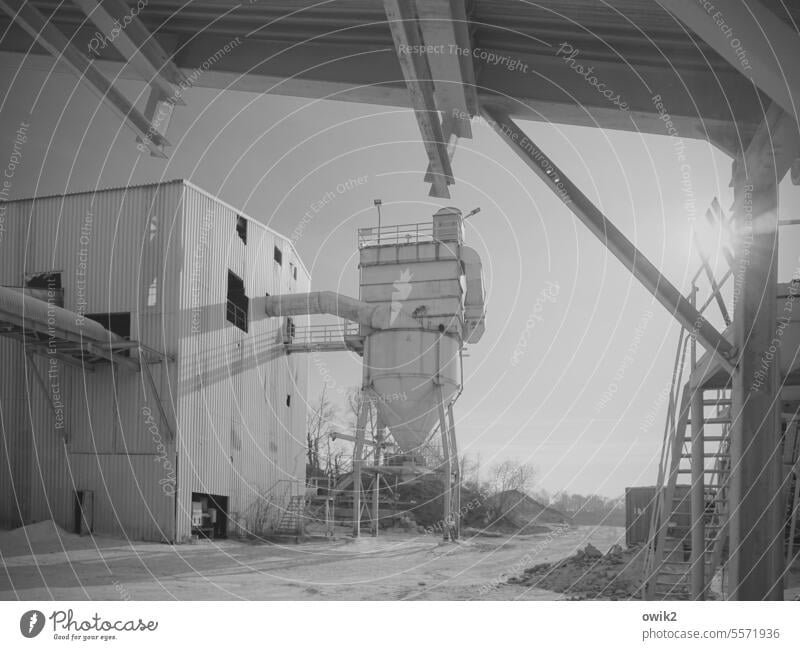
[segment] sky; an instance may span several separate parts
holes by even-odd
[[[383,224],[426,222],[443,205],[482,211],[466,222],[466,242],[481,254],[487,283],[486,333],[464,359],[465,390],[455,408],[459,452],[480,459],[482,469],[509,458],[536,466],[538,489],[620,496],[626,486],[654,485],[679,325],[487,126],[475,120],[472,140],[461,140],[453,162],[456,181],[449,200],[430,199],[423,176],[427,161],[412,111],[404,109],[193,88],[185,92],[186,106],[175,110],[167,135],[171,143],[167,161],[140,154],[131,131],[68,73],[24,72],[0,66],[3,88],[9,88],[0,105],[0,158],[11,154],[19,124],[29,123],[22,159],[13,180],[11,198],[185,178],[288,236],[308,211],[313,215],[295,244],[312,276],[312,290],[332,290],[357,297],[357,228],[376,224],[373,199],[383,199]],[[685,140],[687,170],[678,159],[675,140],[667,137],[520,121],[528,134],[677,287],[685,292],[699,261],[691,246],[691,216],[701,218],[714,196],[727,208],[731,203],[729,158],[705,142]],[[347,388],[361,382],[361,359],[349,353],[331,353],[309,360],[309,402],[314,402],[324,385]],[[782,241],[779,279],[785,281],[798,269],[798,239],[794,233]],[[781,218],[796,216],[800,192],[786,180],[782,188]],[[711,231],[702,232],[718,269],[723,268]],[[119,85],[132,97],[140,93],[142,86],[127,81]]]

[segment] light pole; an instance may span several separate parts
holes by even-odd
[[[380,244],[381,238],[381,211],[382,199],[374,199],[374,204],[377,209],[378,221],[378,233],[377,238],[378,244]]]

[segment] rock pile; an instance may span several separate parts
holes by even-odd
[[[583,549],[579,549],[575,555],[557,562],[540,564],[526,569],[521,576],[509,579],[507,583],[539,588],[567,594],[576,599],[598,599],[621,600],[636,597],[641,583],[642,574],[643,550],[639,547],[624,549],[615,543],[605,555],[591,543]]]

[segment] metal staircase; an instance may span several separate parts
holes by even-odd
[[[305,521],[305,497],[302,495],[296,495],[291,497],[287,506],[283,512],[274,532],[280,535],[298,535],[302,533]]]
[[[719,583],[715,582],[718,570],[724,567],[728,550],[729,501],[731,465],[730,448],[732,398],[728,373],[708,374],[708,367],[701,363],[698,368],[697,343],[688,330],[683,329],[680,334],[674,365],[657,482],[651,513],[650,536],[646,550],[641,595],[647,599],[702,599],[708,596],[712,586],[721,594],[725,595],[724,572]],[[788,567],[796,557],[797,520],[800,509],[800,442],[797,435],[800,404],[783,402],[782,444],[783,464],[782,483],[786,500],[786,561]],[[731,266],[718,283],[714,277],[709,262],[698,245],[702,266],[692,279],[689,300],[696,306],[699,279],[704,273],[711,288],[710,296],[697,308],[701,314],[715,302],[726,325],[731,322],[720,290],[732,276]]]
[[[690,408],[693,390],[687,382],[682,391],[679,414],[673,430],[668,471],[665,484],[659,486],[656,497],[657,505],[647,569],[646,597],[650,599],[678,599],[690,597],[691,574],[693,569],[692,554],[691,488],[695,479],[703,482],[704,515],[702,524],[703,532],[703,586],[707,591],[723,559],[727,541],[728,501],[730,466],[729,443],[730,421],[730,398],[728,390],[703,391],[702,426],[699,430],[701,439],[696,442],[703,448],[700,468],[693,468]]]

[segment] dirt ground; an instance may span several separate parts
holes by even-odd
[[[206,540],[193,544],[171,546],[157,543],[129,542],[114,537],[80,537],[63,531],[47,521],[24,528],[0,533],[0,600],[170,600],[561,600],[575,598],[574,594],[544,590],[541,585],[560,590],[563,585],[543,583],[538,565],[562,560],[591,544],[605,555],[614,544],[624,544],[624,528],[579,526],[550,529],[549,533],[509,536],[474,536],[458,543],[444,543],[435,535],[393,532],[353,540],[345,529],[337,529],[337,540],[285,545],[224,540]],[[791,573],[786,599],[800,598],[800,566]],[[632,596],[596,589],[589,597],[625,600]]]
[[[577,527],[557,529],[545,534],[492,537],[476,536],[458,543],[444,543],[437,536],[395,532],[355,540],[347,537],[344,529],[337,531],[337,540],[285,545],[219,540],[172,546],[154,543],[129,543],[112,537],[79,537],[60,530],[47,521],[24,529],[0,533],[0,599],[199,600],[243,599],[262,600],[434,600],[513,599],[540,600],[563,599],[564,595],[542,589],[506,584],[506,580],[537,564],[569,556],[590,542],[604,552],[624,536],[624,529],[612,527]]]

